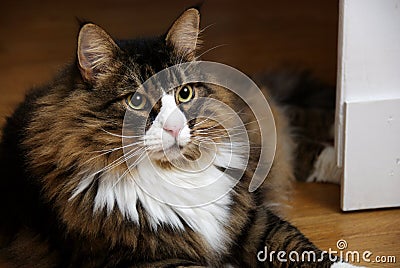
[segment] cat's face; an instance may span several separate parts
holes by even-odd
[[[222,89],[200,83],[189,83],[166,91],[153,86],[145,89],[141,88],[125,100],[126,111],[123,135],[126,157],[140,161],[140,157],[146,154],[152,159],[163,165],[173,162],[194,161],[201,156],[201,146],[203,150],[212,143],[222,143],[223,138],[229,138],[226,131],[216,118],[221,117],[226,110],[218,101],[219,97],[228,102],[231,96]]]
[[[131,159],[131,162],[139,161],[145,154],[158,163],[165,166],[172,162],[195,161],[201,154],[201,145],[206,149],[209,140],[219,144],[227,134],[223,127],[213,120],[227,111],[220,107],[216,103],[208,100],[219,100],[224,103],[232,103],[232,96],[227,90],[213,85],[198,83],[183,84],[173,88],[165,89],[161,88],[155,83],[142,87],[143,83],[158,72],[174,65],[195,60],[195,50],[198,42],[199,26],[199,14],[193,10],[183,14],[174,24],[165,36],[157,39],[125,41],[116,42],[99,27],[93,24],[87,24],[83,26],[79,35],[78,50],[78,65],[83,79],[92,86],[92,90],[86,93],[94,102],[93,109],[101,109],[101,117],[97,120],[103,133],[90,138],[95,139],[95,143],[100,144],[106,140],[104,151],[109,150],[107,157],[117,163],[122,159],[120,155],[122,150],[116,150],[114,155],[113,149],[121,148],[121,138],[125,139],[123,146],[125,157]],[[187,70],[183,70],[178,74],[171,73],[171,79],[181,79]],[[129,115],[129,125],[123,125],[123,118]],[[126,132],[121,131],[124,126]]]

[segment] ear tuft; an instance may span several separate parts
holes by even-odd
[[[195,54],[196,48],[199,43],[198,37],[199,33],[200,15],[198,10],[194,8],[191,8],[187,10],[177,19],[169,30],[166,37],[166,41],[172,45],[176,50],[179,54],[187,57],[191,60],[195,60]]]
[[[96,25],[91,23],[83,25],[79,33],[78,40],[78,47],[77,52],[79,67],[83,78],[88,81],[93,82],[97,79],[99,75],[104,74],[109,68],[112,61],[115,57],[118,47],[112,39],[103,29]]]

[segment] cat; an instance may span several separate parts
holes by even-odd
[[[1,236],[0,260],[10,267],[246,267],[354,267],[320,251],[296,228],[279,216],[279,207],[274,206],[289,187],[293,176],[293,157],[294,143],[289,132],[288,120],[273,100],[269,100],[276,123],[278,142],[273,165],[263,185],[254,192],[249,192],[248,187],[259,153],[257,137],[248,130],[251,141],[250,164],[235,186],[223,171],[230,168],[221,159],[200,172],[181,172],[172,164],[198,159],[201,153],[199,141],[204,137],[214,140],[217,147],[225,142],[222,125],[202,119],[211,111],[218,113],[205,103],[196,102],[201,97],[218,100],[236,109],[240,115],[241,101],[235,95],[222,87],[201,83],[186,84],[167,92],[152,87],[140,92],[140,85],[154,74],[176,64],[195,61],[199,37],[200,14],[196,8],[190,8],[183,12],[164,35],[152,38],[115,41],[102,28],[92,23],[84,23],[79,30],[76,61],[64,68],[49,84],[30,90],[23,102],[8,119],[3,129],[0,160],[1,176],[0,205],[2,220],[0,224]],[[190,195],[180,188],[168,188],[164,181],[175,180],[179,183],[193,183],[206,181],[220,175],[215,191],[227,189],[227,194],[205,205],[184,207],[170,205],[151,197],[156,192],[175,199],[183,204],[205,200],[214,191],[199,191],[197,195]],[[299,252],[311,251],[321,258],[320,262],[296,261],[280,262],[276,258],[263,260],[258,258],[265,248],[270,251]],[[132,174],[128,172],[122,145],[122,138],[132,139],[129,145],[135,148],[132,154],[149,151],[147,159],[138,158]],[[123,122],[127,109],[145,128],[145,133],[123,133]],[[137,185],[138,180],[149,184],[149,194]],[[217,135],[207,134],[209,128],[217,128]],[[170,110],[177,112],[171,119],[165,115]],[[195,113],[197,117],[188,121],[188,113]],[[240,146],[233,156],[240,159]],[[250,124],[252,116],[242,115]],[[165,155],[160,149],[167,147]],[[160,135],[168,135],[165,141]]]
[[[297,180],[309,182],[325,182],[337,184],[341,184],[342,170],[336,166],[336,152],[334,148],[334,137],[335,99],[336,91],[335,87],[326,84],[314,78],[309,71],[301,70],[297,68],[285,66],[285,68],[266,72],[256,75],[255,79],[259,84],[267,87],[271,97],[280,108],[284,110],[291,129],[292,136],[296,144],[296,148],[294,152],[294,174]]]

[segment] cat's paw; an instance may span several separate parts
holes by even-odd
[[[360,268],[364,268],[366,267],[356,266],[349,263],[341,262],[337,262],[333,264],[332,263],[331,268],[351,268],[355,267]]]
[[[333,146],[328,146],[322,150],[314,164],[314,168],[313,171],[306,181],[309,182],[327,182],[331,183],[340,184],[341,178],[341,173],[342,175],[341,169],[337,167],[336,162],[336,155],[335,150]]]

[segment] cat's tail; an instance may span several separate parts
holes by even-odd
[[[335,156],[335,152],[333,147],[334,133],[335,97],[336,96],[335,87],[324,83],[316,79],[307,71],[292,69],[273,71],[264,73],[256,76],[256,81],[268,90],[268,95],[271,96],[276,103],[283,108],[289,120],[292,136],[296,144],[295,159],[295,175],[298,180],[305,181],[318,181],[340,183],[341,174],[340,170],[336,167]]]

